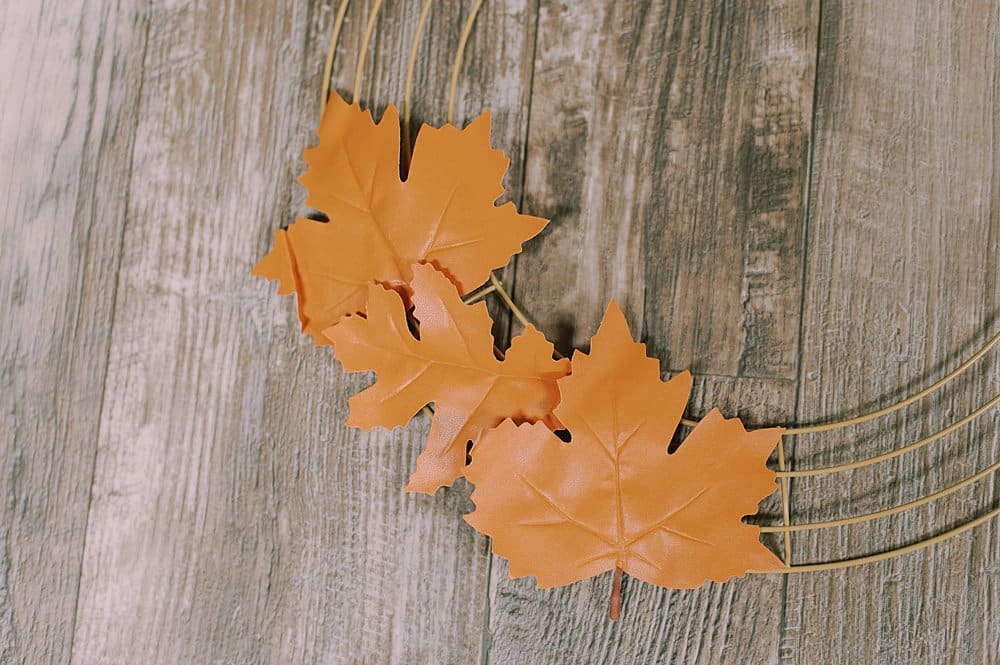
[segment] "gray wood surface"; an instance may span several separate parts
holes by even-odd
[[[0,663],[60,663],[70,661],[101,418],[119,270],[134,141],[150,17],[134,2],[65,2],[39,6],[34,3],[6,2],[0,8],[0,206],[3,212],[0,227],[0,410]]]
[[[0,663],[996,663],[1000,658],[1000,529],[993,523],[916,555],[846,571],[749,578],[677,593],[625,579],[623,621],[605,620],[610,576],[540,592],[530,579],[508,580],[506,564],[460,519],[471,507],[464,482],[431,498],[401,492],[428,428],[421,416],[405,429],[367,434],[343,428],[347,395],[367,385],[298,333],[292,302],[248,273],[280,227],[302,210],[301,150],[314,142],[322,64],[339,1],[247,3],[234,0],[25,3],[0,1],[0,357]],[[553,224],[503,273],[518,300],[564,352],[588,342],[610,297],[616,298],[667,373],[689,368],[697,375],[692,414],[716,404],[756,425],[847,416],[880,406],[944,374],[996,331],[1000,321],[1000,10],[994,2],[766,0],[759,2],[485,0],[462,67],[455,110],[459,123],[494,109],[494,143],[510,155],[509,196],[530,213],[553,217]],[[868,470],[792,482],[793,520],[839,517],[908,501],[956,481],[1000,457],[996,412],[925,450]],[[793,467],[821,466],[881,452],[935,431],[981,404],[1000,389],[1000,360],[995,354],[942,394],[873,425],[788,440]],[[793,559],[800,563],[878,551],[938,532],[998,505],[995,477],[939,502],[875,523],[794,536]],[[452,60],[472,0],[433,0],[415,72],[412,126],[445,121]],[[422,2],[384,0],[357,95],[377,112],[403,99],[406,64]],[[334,88],[353,95],[355,64],[373,0],[351,0],[334,69]],[[781,508],[775,496],[762,506],[763,520],[778,521]]]
[[[939,376],[982,345],[1000,324],[1000,251],[1000,6],[996,3],[948,3],[948,12],[927,3],[823,3],[806,252],[798,420],[811,421],[828,414],[848,415],[887,404],[928,377]],[[895,560],[843,572],[796,576],[788,579],[784,648],[826,659],[849,653],[853,662],[929,662],[994,663],[1000,658],[996,611],[1000,593],[1000,543],[995,522],[935,548]],[[997,411],[925,449],[884,464],[832,477],[804,478],[792,491],[796,520],[826,519],[909,501],[953,483],[1000,458]],[[868,426],[795,440],[792,456],[803,466],[822,465],[879,453],[934,432],[969,412],[999,391],[1000,364],[995,353],[969,376],[935,398],[888,418],[881,427]],[[805,560],[872,552],[917,540],[998,505],[995,477],[935,503],[889,519],[795,538],[798,552]]]

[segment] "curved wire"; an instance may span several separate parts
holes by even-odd
[[[490,276],[490,280],[500,298],[523,327],[530,327],[535,328],[535,326],[528,320],[526,316],[514,302],[500,280],[491,271]],[[555,353],[561,357],[557,350]]]
[[[328,100],[331,87],[331,79],[336,50],[338,44],[341,31],[350,0],[342,0],[337,12],[334,23],[332,34],[327,53],[323,73],[323,81],[321,95],[321,104],[320,115],[322,116]]]
[[[915,442],[879,455],[848,463],[824,467],[787,471],[780,471],[776,474],[782,478],[815,476],[861,468],[894,458],[906,453],[924,447],[964,426],[996,405],[1000,402],[1000,395],[996,395],[990,400],[965,417],[926,437]]]
[[[762,533],[788,533],[838,527],[870,521],[922,506],[959,491],[992,474],[1000,468],[1000,460],[978,472],[952,485],[931,494],[906,503],[862,515],[819,522],[795,524],[773,525],[765,525],[760,527]]]
[[[890,414],[914,403],[935,392],[962,374],[1000,342],[1000,331],[985,343],[986,344],[950,373],[932,384],[900,401],[883,408],[848,419],[826,423],[785,428],[784,435],[810,434],[827,431],[864,423]]]
[[[407,166],[410,162],[412,146],[410,133],[411,115],[411,95],[416,59],[422,34],[433,0],[425,0],[420,13],[408,60],[404,91],[403,116],[403,147]]]
[[[1000,506],[983,515],[937,535],[902,547],[871,555],[835,561],[809,564],[798,564],[774,571],[753,571],[755,572],[784,574],[833,570],[847,568],[890,559],[920,550],[942,542],[987,522],[1000,515]]]
[[[779,487],[782,512],[782,524],[787,527],[791,524],[791,514],[790,479],[782,476],[779,480]],[[785,530],[782,535],[782,547],[783,561],[786,565],[791,565],[792,559],[792,550],[791,531]],[[786,469],[786,460],[783,439],[779,436],[776,449],[779,471],[784,472]]]
[[[470,13],[464,25],[456,51],[451,74],[451,78],[449,90],[448,112],[447,121],[450,124],[454,124],[454,110],[457,85],[462,63],[464,58],[465,49],[475,21],[483,4],[484,0],[477,0]]]
[[[359,50],[356,67],[352,97],[352,102],[357,100],[358,93],[360,89],[365,61],[369,44],[374,31],[375,24],[382,5],[382,0],[375,0],[374,4],[369,15],[365,33]]]

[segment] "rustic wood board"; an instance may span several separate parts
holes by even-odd
[[[322,63],[340,0],[276,6],[221,0],[0,6],[0,180],[5,186],[0,252],[1,359],[0,662],[403,662],[482,663],[635,662],[997,662],[1000,642],[993,620],[1000,598],[1000,532],[994,524],[914,556],[845,572],[758,577],[674,593],[626,579],[624,621],[606,622],[607,576],[559,590],[538,591],[531,580],[515,580],[460,517],[471,508],[465,483],[427,498],[401,492],[428,428],[422,415],[403,431],[364,433],[344,429],[345,398],[370,380],[343,374],[330,355],[299,335],[292,302],[248,274],[278,228],[303,209],[301,150],[314,141]],[[495,144],[509,152],[509,198],[556,221],[503,275],[527,310],[563,351],[586,344],[610,298],[616,297],[667,373],[690,367],[697,375],[692,414],[716,404],[756,425],[856,414],[943,375],[1000,324],[1000,177],[1000,10],[993,3],[772,0],[764,2],[486,0],[470,38],[455,97],[458,125],[492,107]],[[824,519],[910,500],[961,478],[1000,457],[996,414],[915,455],[842,478],[793,482],[794,520]],[[400,106],[421,0],[384,0],[355,92],[355,65],[374,0],[350,1],[334,68],[333,87],[381,113],[389,102]],[[820,465],[881,451],[939,429],[997,393],[1000,359],[992,359],[936,398],[873,427],[788,441],[796,466]],[[994,478],[938,504],[874,524],[794,538],[793,557],[801,563],[912,542],[996,506],[1000,493]],[[474,0],[433,0],[415,69],[412,127],[445,121],[454,51]],[[778,521],[777,496],[763,504],[761,520]]]
[[[997,174],[1000,170],[1000,16],[997,3],[920,3],[872,1],[822,3],[812,187],[808,219],[799,421],[850,415],[882,406],[941,376],[982,345],[997,328],[1000,309],[1000,217]],[[783,649],[824,662],[991,663],[1000,658],[1000,638],[995,627],[1000,551],[994,523],[931,549],[891,561],[844,571],[790,577],[786,601]],[[927,448],[866,469],[796,482],[792,490],[795,521],[832,519],[909,501],[952,484],[1000,457],[999,414],[993,412]],[[800,466],[821,466],[880,453],[927,435],[964,416],[998,392],[998,362],[983,362],[956,386],[875,425],[797,439],[793,453]],[[876,552],[943,531],[997,505],[996,479],[886,520],[795,537],[797,562]]]
[[[294,179],[302,170],[298,154],[313,138],[319,77],[306,63],[321,62],[334,15],[331,8],[251,9],[234,2],[192,8],[179,3],[156,5],[151,21],[156,25],[145,70],[162,73],[155,86],[143,93],[121,276],[106,390],[116,395],[103,413],[84,563],[75,653],[82,662],[188,661],[353,662],[360,660],[468,662],[479,653],[489,561],[484,540],[462,524],[468,491],[452,491],[434,499],[400,492],[427,430],[423,418],[407,431],[366,435],[344,429],[345,395],[360,390],[369,377],[344,377],[327,349],[315,349],[295,331],[292,302],[273,297],[273,287],[250,277],[249,268],[302,200]],[[413,5],[386,4],[364,64],[359,100],[402,99],[402,78],[416,17]],[[415,89],[445,88],[452,61],[447,51],[421,59]],[[356,2],[344,23],[343,51],[357,54],[371,6]],[[439,5],[430,25],[458,36],[461,24],[452,7]],[[354,58],[336,73],[335,89],[353,92]],[[425,604],[444,598],[461,613],[426,612]],[[526,101],[514,94],[509,117],[517,118]],[[248,218],[259,231],[246,233]]]
[[[100,413],[102,407],[125,210],[148,23],[137,2],[66,2],[45,4],[12,2],[0,7],[0,245],[0,507],[0,663],[65,663],[70,659]]]

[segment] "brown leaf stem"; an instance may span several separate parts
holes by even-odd
[[[621,567],[616,566],[614,573],[610,600],[609,619],[615,621],[620,620],[621,610],[621,588],[623,571]]]

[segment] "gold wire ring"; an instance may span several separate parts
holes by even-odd
[[[321,97],[321,104],[320,115],[322,116],[328,99],[331,86],[331,79],[336,50],[338,44],[341,31],[350,0],[342,0],[335,18],[332,34],[327,53],[324,67]]]
[[[407,70],[404,88],[403,119],[403,146],[407,167],[410,161],[412,148],[410,132],[411,116],[411,99],[412,85],[415,68],[416,58],[422,34],[433,0],[425,0],[420,13],[407,65]]]
[[[1000,461],[948,487],[916,500],[885,509],[852,517],[805,524],[790,524],[790,499],[787,482],[793,477],[814,476],[862,467],[895,457],[924,446],[970,422],[1000,401],[999,394],[964,418],[919,441],[881,455],[842,465],[797,471],[786,471],[783,444],[778,444],[778,476],[782,497],[783,524],[759,526],[762,533],[783,533],[785,568],[774,572],[784,574],[842,569],[890,559],[937,544],[974,528],[1000,515],[1000,507],[943,533],[905,546],[866,556],[820,563],[790,565],[791,552],[790,533],[838,527],[885,517],[930,503],[960,490],[1000,469]],[[833,430],[864,423],[895,412],[930,395],[960,376],[1000,342],[1000,333],[996,333],[986,344],[950,373],[932,384],[889,406],[848,419],[819,424],[785,428],[785,435],[808,434]],[[476,19],[484,0],[477,0],[464,25],[453,64],[449,88],[448,122],[453,124],[456,91],[466,46]],[[497,277],[491,273],[489,285],[466,297],[467,302],[473,302],[493,293],[497,294],[514,317],[524,326],[533,325]],[[408,62],[404,102],[404,136],[409,139],[410,98],[414,68],[418,45],[432,0],[425,0]],[[322,99],[324,105],[328,96],[335,50],[349,0],[342,0],[337,16],[325,66]],[[375,0],[358,57],[354,82],[354,97],[360,87],[365,57],[382,0]],[[681,423],[688,426],[696,426],[699,421],[685,418]]]
[[[823,475],[866,467],[924,447],[968,424],[984,413],[1000,403],[1000,395],[996,395],[987,402],[963,418],[917,441],[899,448],[894,449],[882,454],[848,463],[819,468],[805,469],[789,471],[779,471],[779,477],[807,477]]]

